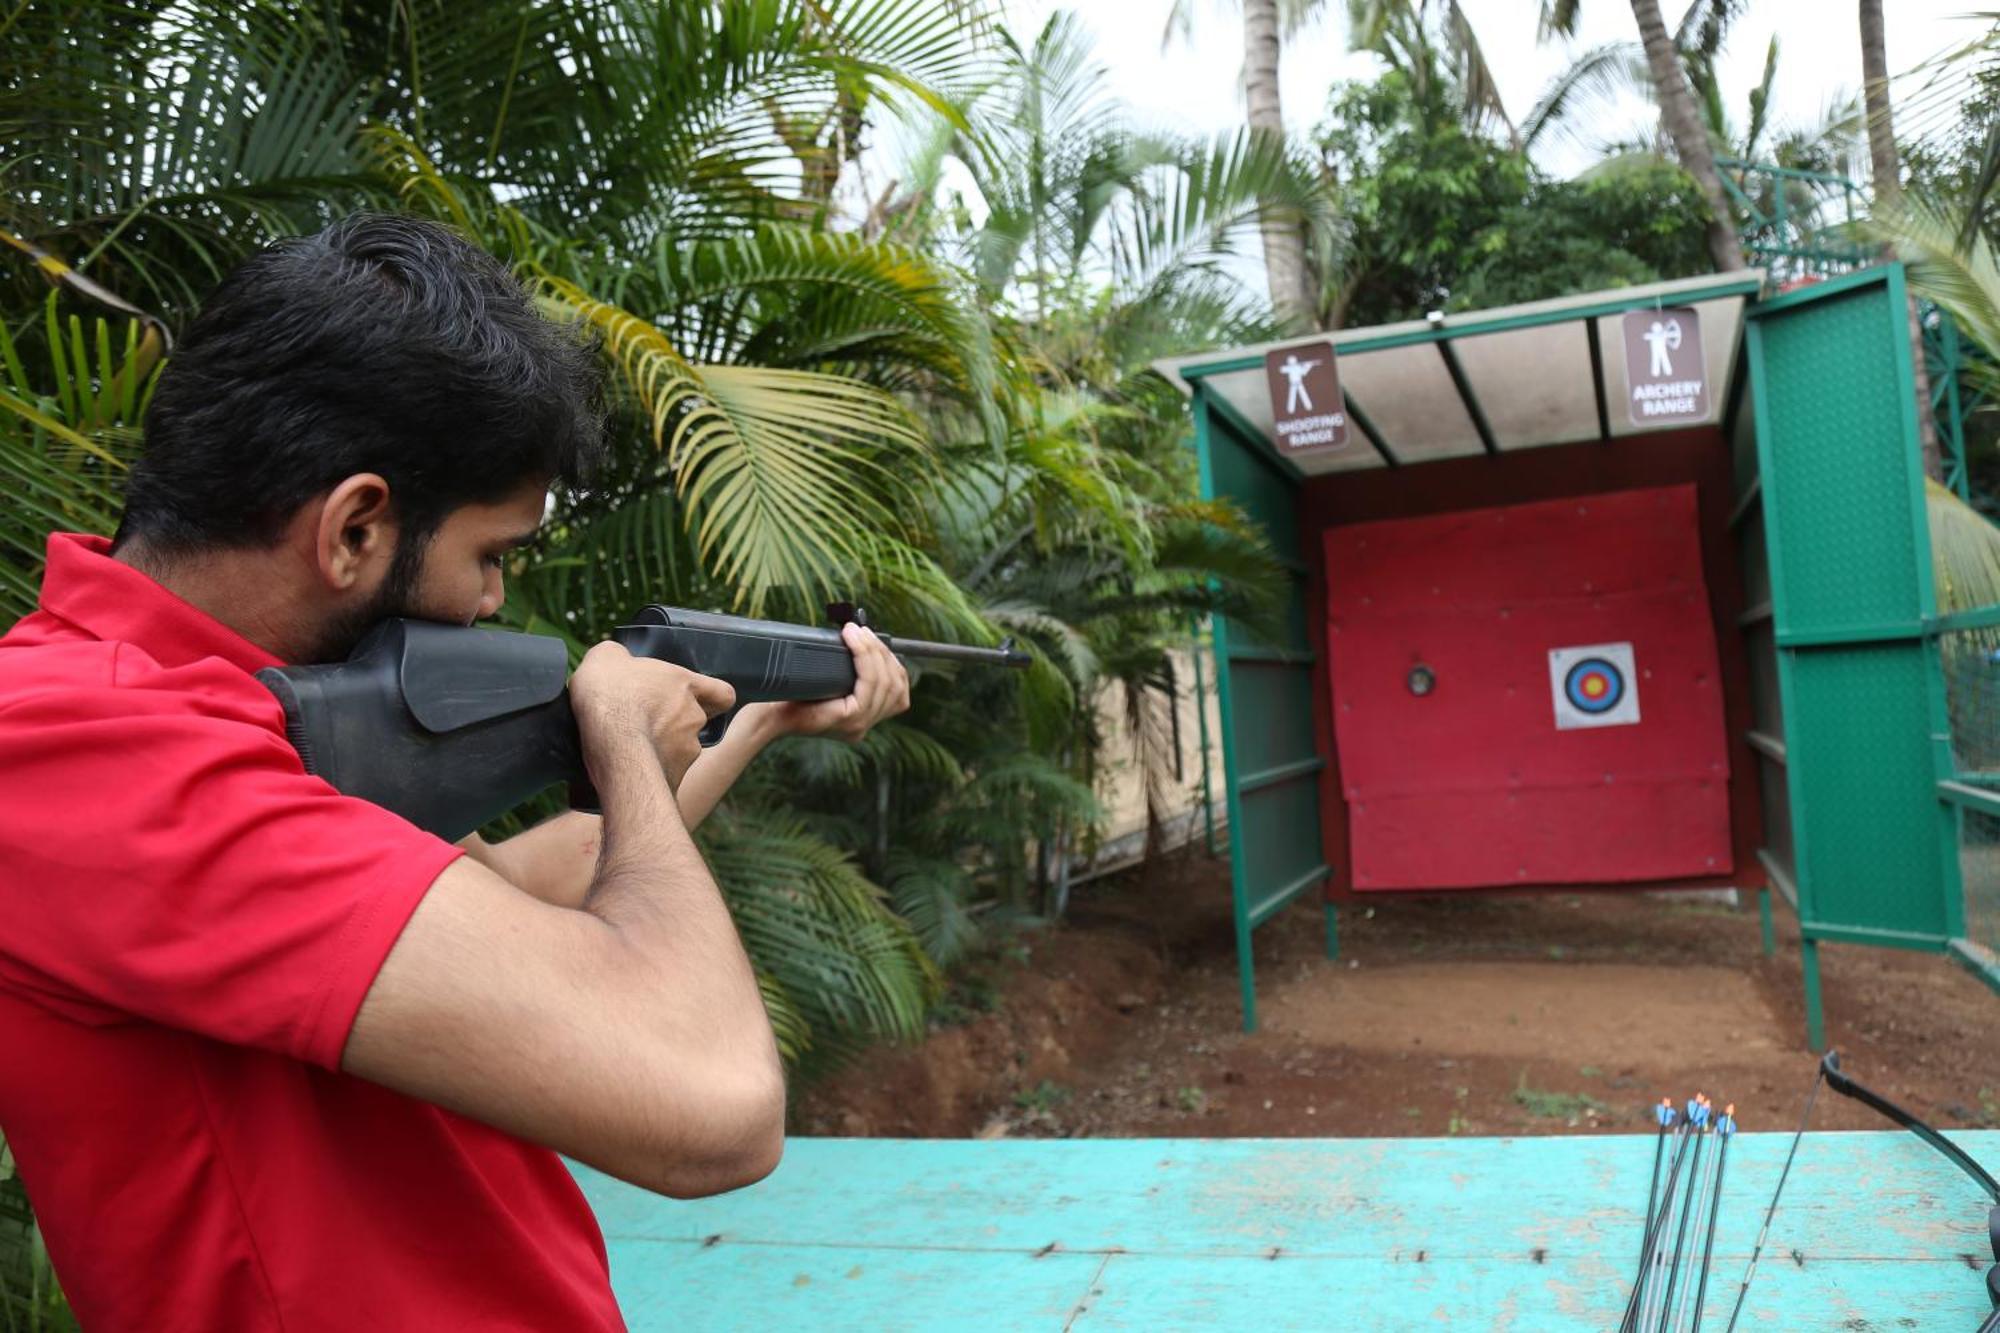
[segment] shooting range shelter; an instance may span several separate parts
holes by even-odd
[[[1799,915],[1809,1044],[1823,1045],[1817,946],[1823,939],[1942,951],[1964,945],[1958,821],[2000,815],[2000,798],[1954,765],[1939,658],[1942,634],[1977,627],[1936,616],[1904,272],[1884,264],[1772,296],[1751,270],[1182,357],[1158,366],[1190,395],[1203,496],[1231,498],[1264,530],[1293,573],[1282,639],[1267,643],[1220,619],[1213,629],[1244,1027],[1256,1027],[1253,931],[1301,893],[1322,892],[1328,956],[1337,953],[1336,905],[1398,892],[1730,886],[1758,891],[1768,949],[1772,887]]]

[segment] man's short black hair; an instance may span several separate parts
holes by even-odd
[[[144,419],[146,450],[129,477],[118,542],[133,538],[169,557],[209,547],[270,546],[300,506],[356,473],[375,472],[388,480],[404,547],[426,542],[448,513],[467,503],[496,501],[537,478],[581,485],[601,461],[603,432],[597,356],[585,339],[540,315],[523,287],[500,262],[440,223],[361,213],[305,237],[274,242],[232,271],[205,303],[163,372]]]

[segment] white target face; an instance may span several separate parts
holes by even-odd
[[[1630,725],[1640,722],[1638,683],[1631,642],[1555,648],[1548,652],[1555,726],[1560,730]]]

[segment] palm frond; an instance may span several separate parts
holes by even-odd
[[[558,316],[584,321],[601,333],[607,353],[643,406],[655,441],[663,448],[701,557],[755,615],[780,588],[821,599],[839,592],[870,546],[900,527],[869,481],[889,475],[884,457],[892,453],[921,463],[926,440],[903,406],[878,390],[845,377],[793,370],[693,365],[649,321],[592,297],[566,280],[544,275],[540,282],[545,304]]]
[[[899,916],[908,923],[929,957],[941,966],[947,966],[966,953],[978,938],[978,924],[966,908],[972,894],[972,877],[966,869],[950,859],[892,852],[885,875],[890,900]]]
[[[1965,233],[1961,218],[1937,201],[1909,194],[1898,208],[1880,208],[1866,226],[1869,234],[1892,245],[1907,266],[1910,287],[1918,295],[1934,302],[1956,323],[1962,335],[1992,356],[2000,355],[2000,266],[1991,243],[1983,233],[1974,235],[1969,245],[1960,245]]]
[[[841,1036],[912,1037],[920,1033],[927,1005],[938,984],[938,974],[907,926],[886,909],[882,891],[862,877],[847,855],[809,835],[794,818],[739,811],[712,819],[702,826],[702,844],[753,963],[780,986],[817,1045],[825,1038]]]
[[[1635,42],[1624,41],[1601,44],[1582,53],[1552,79],[1522,122],[1522,142],[1531,147],[1552,131],[1571,139],[1575,138],[1578,107],[1587,109],[1625,93],[1636,93],[1650,99],[1655,93],[1644,63],[1643,49]]]
[[[55,292],[45,301],[45,363],[31,373],[15,340],[0,322],[0,487],[10,498],[0,510],[0,620],[11,621],[35,607],[48,534],[54,530],[110,534],[122,507],[122,482],[137,449],[137,427],[159,370],[157,331],[136,318],[113,323],[97,316],[87,325],[78,314],[61,319]]]
[[[1926,478],[1926,502],[1932,550],[1934,580],[1938,612],[1945,615],[2000,605],[2000,528],[1947,488]]]

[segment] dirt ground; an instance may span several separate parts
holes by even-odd
[[[1780,904],[1778,955],[1762,956],[1755,904],[1624,891],[1382,898],[1340,912],[1341,958],[1325,960],[1319,904],[1298,902],[1256,933],[1261,1031],[1241,1032],[1225,863],[1195,852],[1080,888],[1064,925],[1019,934],[962,976],[921,1044],[880,1048],[793,1098],[796,1132],[861,1136],[1298,1136],[1505,1135],[1644,1130],[1661,1095],[1734,1102],[1745,1130],[1790,1130],[1796,1123],[1816,1062],[1805,1046],[1797,935]],[[1822,945],[1828,1033],[1849,1072],[1942,1127],[2000,1127],[2000,998],[1946,958],[1852,946]],[[1884,1122],[1857,1104],[1827,1095],[1814,1110],[1815,1128],[1880,1128]]]

